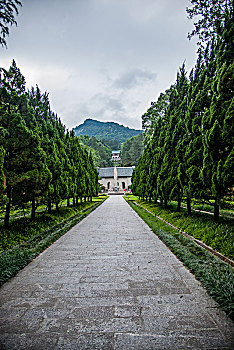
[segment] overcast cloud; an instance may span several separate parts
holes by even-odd
[[[48,90],[52,107],[67,127],[71,128],[81,123],[89,117],[102,121],[114,121],[130,127],[141,128],[141,117],[153,101],[175,81],[178,67],[186,60],[187,71],[195,64],[196,54],[196,42],[187,40],[187,34],[193,27],[192,22],[187,19],[185,8],[190,5],[190,0],[21,0],[23,5],[17,20],[18,28],[11,28],[10,35],[7,41],[8,49],[0,48],[0,67],[8,68],[14,58],[26,80],[28,88],[37,84],[43,92]]]

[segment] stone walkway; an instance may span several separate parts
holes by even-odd
[[[79,350],[90,349],[107,350],[204,349],[233,349],[231,339],[232,323],[218,307],[192,275],[126,203],[121,196],[112,196],[98,208],[61,238],[0,289],[1,310],[0,349],[19,350],[32,349],[36,350],[65,349]]]

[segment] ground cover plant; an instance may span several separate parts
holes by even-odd
[[[175,229],[158,219],[152,214],[148,212],[142,207],[135,204],[131,199],[136,199],[130,196],[125,196],[125,198],[130,205],[157,235],[197,278],[201,282],[208,292],[218,303],[225,312],[234,320],[234,275],[233,268],[216,257],[180,233]]]
[[[214,204],[213,206],[213,202],[211,199],[210,203],[203,202],[200,200],[195,200],[195,199],[191,201],[191,209],[197,211],[205,211],[211,215],[213,215],[213,210]],[[234,219],[234,202],[230,201],[222,201],[222,205],[220,211],[220,216],[223,217],[229,217]],[[177,202],[171,200],[170,205],[176,207],[177,209]],[[181,204],[181,205],[183,209],[187,208],[187,203],[182,201]]]
[[[71,207],[62,207],[58,213],[55,209],[51,214],[42,213],[37,215],[37,218],[33,221],[28,217],[22,217],[11,221],[8,230],[4,229],[3,222],[0,226],[0,279],[0,286],[31,261],[46,248],[64,234],[85,217],[105,200],[108,196],[100,196],[98,197],[94,197],[92,202],[85,202],[81,203],[77,206]]]

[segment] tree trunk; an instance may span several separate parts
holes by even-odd
[[[160,205],[163,206],[163,199],[164,198],[160,197]]]
[[[82,203],[82,195],[80,198],[80,203]]]
[[[73,206],[75,206],[75,196],[73,196]]]
[[[11,188],[9,185],[7,188],[7,197],[8,201],[6,205],[6,208],[4,220],[4,227],[7,228],[9,227],[10,212],[11,204]]]
[[[70,207],[70,198],[67,198],[67,207]]]
[[[59,204],[60,203],[56,202],[56,211],[59,212]]]
[[[31,220],[35,220],[35,214],[36,208],[35,203],[35,199],[33,196],[32,200],[32,204],[31,215]]]
[[[190,217],[191,213],[191,200],[188,196],[186,200],[187,202],[187,213]]]
[[[51,206],[51,201],[48,201],[48,214],[51,214],[52,204]]]
[[[78,196],[76,196],[76,205],[78,205]]]
[[[177,202],[177,211],[180,212],[181,208],[181,199],[182,198],[178,197]]]
[[[218,221],[219,219],[219,201],[216,197],[214,205],[214,221]]]

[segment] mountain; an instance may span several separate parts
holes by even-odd
[[[123,143],[121,147],[121,154],[122,164],[124,167],[127,166],[136,166],[139,158],[143,153],[144,149],[143,138],[143,134],[141,134],[137,136],[134,136]]]
[[[143,152],[144,148],[143,139],[143,134],[141,134],[128,139],[121,144],[123,145],[118,144],[119,147],[110,147],[114,145],[110,145],[104,140],[97,140],[94,136],[90,137],[86,135],[79,136],[79,141],[82,145],[88,152],[92,154],[93,162],[96,167],[112,167],[113,163],[111,162],[112,150],[117,150],[117,149],[121,150],[121,157],[122,161],[121,166],[131,166],[136,165],[139,158]]]
[[[94,164],[97,167],[106,167],[114,165],[110,161],[112,153],[112,149],[106,143],[101,140],[96,139],[94,136],[90,137],[86,135],[82,135],[80,136],[79,137],[79,141],[83,146],[83,147],[87,149],[89,153],[91,152]]]
[[[128,139],[134,136],[136,136],[142,133],[144,131],[129,128],[114,122],[102,122],[92,119],[86,119],[83,124],[81,124],[73,129],[76,136],[84,135],[88,135],[90,137],[94,136],[96,138],[100,140],[115,140],[119,142],[117,143],[122,143]]]

